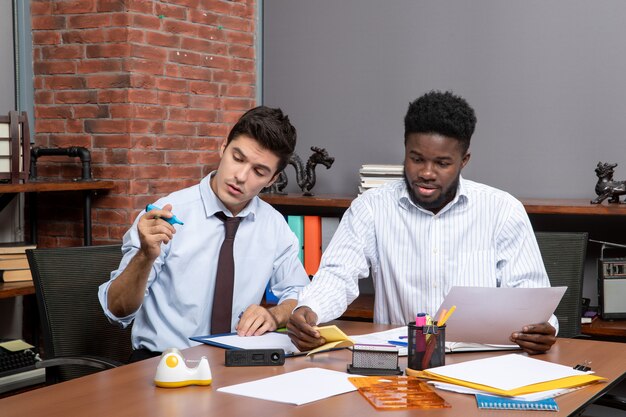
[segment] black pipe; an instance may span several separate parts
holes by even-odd
[[[82,163],[82,180],[91,180],[91,166],[90,168],[91,158],[90,151],[83,147],[53,148],[46,148],[36,147],[31,149],[31,160],[30,179],[36,179],[37,173],[36,160],[41,156],[58,156],[79,157]]]

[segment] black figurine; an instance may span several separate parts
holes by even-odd
[[[598,197],[591,201],[591,204],[599,204],[610,196],[609,203],[620,203],[619,196],[626,194],[626,181],[613,181],[614,168],[619,164],[614,164],[598,162],[595,172],[598,177],[598,181],[595,187],[595,191]]]
[[[314,186],[316,182],[315,166],[320,164],[329,169],[334,162],[334,157],[329,156],[325,148],[311,147],[313,153],[308,159],[305,167],[300,157],[294,152],[287,163],[295,167],[296,175],[296,181],[305,196],[310,196],[314,195],[310,191]],[[283,169],[275,183],[262,191],[277,194],[287,194],[282,191],[288,184],[288,177]]]

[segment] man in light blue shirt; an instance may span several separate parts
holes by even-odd
[[[461,172],[470,159],[469,146],[476,122],[474,111],[465,100],[448,92],[432,91],[412,102],[405,117],[405,138],[404,179],[368,191],[352,202],[322,258],[320,267],[313,280],[300,294],[298,306],[288,323],[289,336],[301,350],[307,350],[325,343],[313,325],[339,317],[358,295],[358,280],[372,274],[375,291],[374,322],[402,325],[414,320],[418,312],[436,313],[452,286],[517,287],[546,287],[550,285],[530,222],[522,204],[508,193],[461,177]],[[510,335],[510,340],[531,354],[548,351],[554,343],[557,323],[554,315],[550,322],[529,324]]]
[[[298,257],[299,243],[283,216],[256,196],[260,191],[273,183],[295,149],[296,131],[280,110],[261,106],[249,111],[236,123],[220,150],[221,161],[218,168],[196,185],[173,193],[154,202],[160,208],[141,213],[124,237],[122,249],[124,255],[118,270],[112,272],[111,280],[99,287],[99,299],[105,313],[110,320],[125,327],[134,321],[132,335],[134,361],[158,355],[167,348],[183,348],[197,344],[188,337],[212,333],[211,320],[220,249],[224,240],[226,218],[240,217],[233,244],[234,280],[229,330],[244,336],[259,335],[285,325],[291,312],[295,308],[298,291],[310,281]],[[259,305],[268,282],[280,303],[267,309]],[[185,224],[174,226],[165,221],[174,215]]]

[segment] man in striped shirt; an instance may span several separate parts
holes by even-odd
[[[476,123],[475,112],[464,99],[449,92],[432,91],[412,102],[405,117],[405,141],[404,179],[367,191],[352,202],[322,258],[320,268],[313,280],[300,294],[298,304],[288,323],[289,336],[302,351],[321,345],[324,341],[314,328],[316,324],[338,318],[358,295],[358,280],[372,275],[375,289],[374,322],[403,325],[413,320],[417,312],[435,313],[452,286],[529,287],[546,287],[550,285],[530,222],[522,204],[508,193],[489,186],[464,179],[460,174],[470,159],[469,145]],[[556,318],[552,317],[550,322],[529,324],[511,335],[511,341],[532,354],[548,351],[556,340]]]

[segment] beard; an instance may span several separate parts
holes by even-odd
[[[404,179],[411,201],[415,204],[426,210],[436,213],[455,197],[460,179],[460,172],[448,188],[442,189],[440,195],[435,200],[429,201],[423,199],[415,192],[411,183],[408,178],[405,169],[404,175]]]

